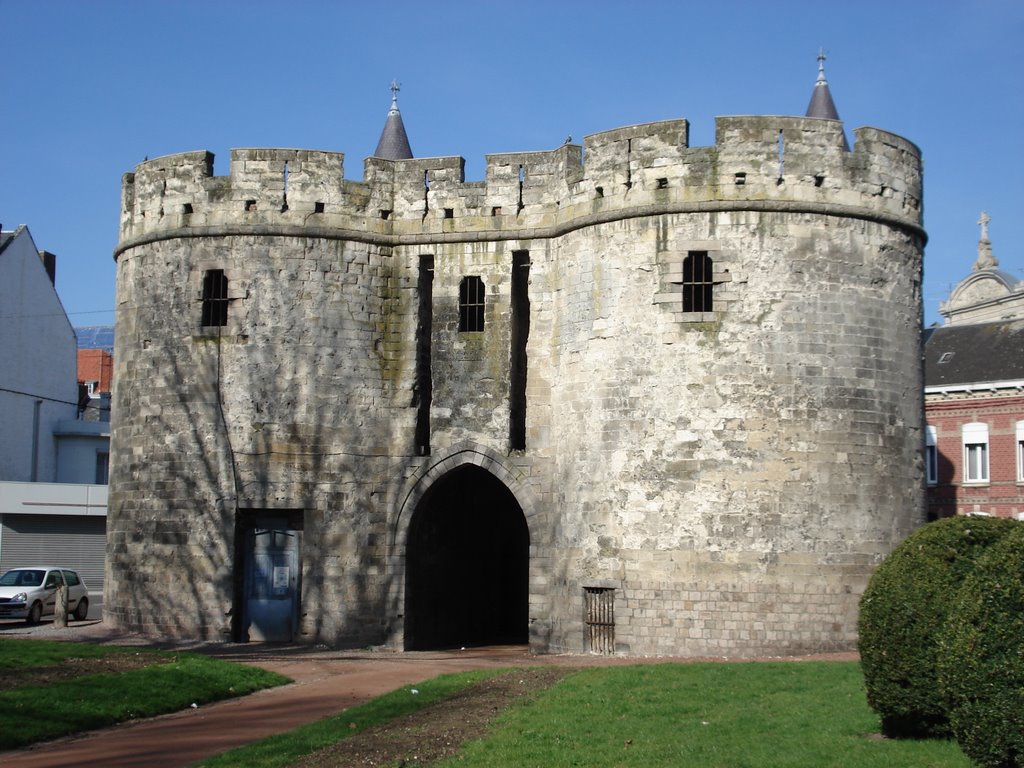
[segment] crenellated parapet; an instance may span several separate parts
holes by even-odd
[[[583,147],[569,143],[550,151],[487,155],[484,181],[466,182],[461,157],[419,158],[395,161],[367,158],[362,181],[345,180],[342,153],[292,149],[232,149],[229,176],[213,176],[213,155],[203,150],[146,160],[123,178],[119,252],[137,243],[167,238],[236,233],[302,235],[370,240],[384,245],[414,242],[551,237],[595,222],[662,213],[723,210],[774,210],[879,219],[916,233],[923,241],[920,150],[904,138],[873,128],[856,128],[854,147],[850,150],[840,121],[797,117],[743,116],[717,118],[715,146],[689,147],[689,123],[680,119],[619,128],[585,137]]]
[[[209,151],[146,160],[124,178],[117,274],[117,342],[105,615],[115,627],[180,637],[323,642],[337,648],[387,644],[413,649],[528,640],[533,651],[700,656],[763,656],[856,649],[857,605],[873,568],[924,516],[919,287],[923,252],[920,155],[913,143],[871,127],[845,133],[821,77],[814,89],[829,110],[814,117],[722,116],[711,146],[690,146],[690,123],[680,119],[615,128],[546,151],[488,154],[482,179],[467,182],[462,157],[412,157],[394,102],[380,145],[389,151],[363,161],[362,180],[346,179],[342,153],[294,149],[235,149],[217,176]]]

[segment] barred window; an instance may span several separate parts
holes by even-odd
[[[711,312],[713,308],[713,262],[706,251],[690,251],[683,261],[682,292],[683,298],[683,312]]]
[[[478,332],[484,330],[484,309],[485,305],[484,290],[485,286],[481,276],[467,276],[461,281],[459,296],[459,332]]]
[[[227,322],[228,296],[228,280],[222,269],[212,269],[205,272],[203,281],[202,298],[202,309],[201,326],[225,326]]]

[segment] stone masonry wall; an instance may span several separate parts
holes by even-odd
[[[616,652],[627,654],[780,654],[853,647],[858,598],[875,564],[923,518],[920,343],[921,161],[913,144],[873,128],[857,129],[854,151],[845,151],[841,123],[803,118],[719,118],[716,146],[690,148],[684,119],[618,129],[548,152],[490,155],[483,182],[464,182],[461,157],[365,162],[364,182],[345,181],[341,153],[269,149],[233,150],[229,176],[213,176],[211,154],[201,151],[147,161],[125,177],[118,262],[118,321],[106,610],[115,625],[181,636],[228,637],[233,623],[237,510],[289,511],[302,520],[301,637],[340,644],[402,643],[406,534],[418,500],[449,471],[469,462],[495,475],[516,496],[530,531],[529,640],[534,651],[585,651],[584,589],[613,590]],[[510,447],[513,252],[530,260],[525,451]],[[420,267],[432,257],[430,453],[421,456],[416,445]],[[685,312],[681,297],[682,263],[690,252],[707,252],[714,262],[714,308]],[[228,325],[214,330],[198,324],[203,273],[222,268],[231,286]],[[467,275],[481,277],[487,290],[484,332],[458,332],[458,286]]]

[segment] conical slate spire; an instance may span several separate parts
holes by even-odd
[[[391,85],[392,97],[392,103],[381,135],[376,149],[373,156],[389,160],[411,159],[413,156],[402,118],[397,105],[397,94],[400,89],[399,83],[393,81]]]
[[[840,119],[829,89],[824,70],[825,55],[823,49],[819,52],[818,59],[819,65],[817,79],[805,117],[809,117],[836,120]]]

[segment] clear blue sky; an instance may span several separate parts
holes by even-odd
[[[937,305],[968,272],[975,256],[981,210],[991,214],[990,237],[1003,269],[1024,280],[1024,3],[1019,0],[925,0],[660,2],[611,0],[487,2],[281,2],[0,0],[0,152],[0,222],[6,230],[27,223],[38,247],[58,253],[57,290],[75,326],[113,324],[120,177],[145,158],[202,148],[216,153],[215,174],[226,174],[231,147],[296,147],[344,151],[347,178],[361,178],[363,158],[373,152],[389,106],[391,79],[401,81],[400,106],[415,156],[463,155],[468,180],[481,180],[485,153],[553,149],[566,139],[630,124],[680,117],[691,120],[691,145],[712,144],[716,114],[804,114],[815,81],[818,47],[825,47],[829,84],[847,131],[866,124],[903,135],[921,147],[925,160],[925,222],[930,238],[925,255],[925,323],[938,320]]]

